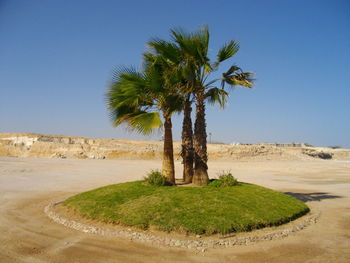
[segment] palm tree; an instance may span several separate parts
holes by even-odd
[[[193,137],[193,133],[191,113],[192,113],[192,106],[191,93],[186,95],[184,103],[183,110],[184,115],[182,129],[182,145],[181,154],[183,161],[183,181],[186,183],[190,183],[193,181],[194,169],[193,165],[194,163],[194,158]]]
[[[183,97],[183,108],[184,116],[182,128],[182,146],[181,155],[183,159],[183,163],[184,167],[183,172],[183,181],[187,183],[192,182],[193,174],[193,160],[194,156],[193,147],[193,135],[191,114],[192,110],[192,95],[189,91],[189,82],[187,81],[187,77],[186,68],[184,64],[183,52],[181,50],[176,44],[158,38],[154,38],[147,43],[152,53],[157,56],[162,57],[164,61],[166,61],[167,66],[167,70],[171,72],[176,72],[178,84],[178,94]]]
[[[180,29],[175,30],[171,30],[173,40],[180,50],[181,56],[183,60],[181,63],[183,67],[184,74],[188,83],[187,88],[187,94],[193,95],[196,103],[196,116],[194,128],[193,144],[194,152],[194,173],[192,182],[196,185],[204,185],[208,183],[209,179],[207,171],[207,151],[205,111],[205,101],[208,97],[210,101],[218,101],[221,105],[225,104],[228,93],[224,89],[225,83],[233,86],[238,85],[248,87],[252,87],[251,73],[237,72],[240,68],[233,65],[228,71],[224,73],[222,78],[207,81],[210,74],[218,69],[220,63],[230,58],[238,52],[239,48],[238,43],[232,40],[223,46],[217,54],[217,59],[213,64],[208,57],[209,41],[209,29],[205,27],[194,33],[188,33]],[[222,80],[222,88],[212,87],[218,80]],[[184,114],[186,116],[190,115],[190,107]]]
[[[161,112],[164,122],[164,146],[162,168],[162,174],[165,176],[168,183],[175,184],[175,174],[173,152],[172,125],[171,117],[174,112],[181,110],[182,101],[182,97],[176,93],[176,76],[171,73],[165,71],[165,64],[162,58],[154,56],[151,54],[145,54],[145,68],[141,73],[132,68],[122,68],[116,71],[114,79],[107,94],[107,103],[111,118],[115,126],[126,123],[131,130],[135,130],[142,134],[150,134],[153,129],[161,127],[162,123],[160,114]]]
[[[162,61],[163,69],[162,74],[167,75],[166,79],[173,79],[172,87],[178,88],[172,91],[182,98],[184,116],[182,134],[182,149],[181,154],[183,159],[184,167],[183,178],[185,182],[192,182],[198,185],[203,185],[207,184],[209,180],[207,170],[206,125],[205,118],[205,103],[206,99],[210,103],[219,103],[222,108],[225,105],[228,94],[224,89],[226,85],[252,87],[251,73],[246,73],[236,66],[232,66],[227,72],[223,73],[222,78],[207,81],[209,74],[218,69],[220,63],[230,58],[238,51],[239,47],[235,41],[231,41],[220,49],[217,55],[217,61],[212,63],[208,56],[209,34],[208,27],[202,29],[193,33],[188,33],[180,29],[170,31],[174,42],[170,42],[155,38],[147,44],[151,49],[151,53],[144,54],[146,62],[148,56],[152,57]],[[196,101],[196,119],[195,123],[194,136],[193,135],[191,115],[192,109],[192,103]],[[221,80],[222,82],[221,89],[212,85]],[[193,170],[193,162],[195,163]]]

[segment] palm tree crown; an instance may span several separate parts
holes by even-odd
[[[140,133],[145,134],[151,133],[153,129],[164,126],[164,135],[163,174],[167,179],[169,183],[175,183],[175,175],[174,168],[171,123],[171,117],[174,112],[181,110],[182,104],[182,97],[177,94],[176,89],[176,76],[166,69],[166,64],[162,58],[149,54],[145,54],[145,65],[143,71],[139,72],[133,68],[122,68],[116,71],[112,83],[106,96],[111,118],[115,126],[126,123],[131,130],[135,130]],[[161,118],[163,118],[163,124]]]

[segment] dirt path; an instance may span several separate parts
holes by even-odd
[[[225,249],[211,249],[204,253],[174,248],[159,248],[115,238],[109,238],[81,233],[50,221],[43,212],[44,207],[53,200],[62,199],[76,193],[109,184],[140,179],[149,170],[161,166],[159,161],[96,160],[50,159],[35,159],[0,157],[0,262],[146,262],[306,262],[350,262],[350,161],[312,161],[250,162],[216,162],[210,163],[211,176],[215,176],[218,171],[231,169],[232,173],[240,180],[254,183],[292,194],[306,201],[311,208],[322,212],[319,222],[303,230],[284,239]],[[181,174],[179,162],[177,164],[178,174]]]

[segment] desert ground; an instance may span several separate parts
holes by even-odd
[[[236,160],[226,161],[209,161],[210,176],[215,177],[220,170],[230,170],[241,181],[253,183],[292,194],[305,201],[312,210],[321,212],[318,222],[285,238],[281,239],[228,248],[212,249],[202,252],[178,248],[156,247],[151,244],[143,244],[115,237],[106,237],[83,233],[53,222],[44,214],[44,207],[51,202],[64,199],[77,193],[105,185],[141,179],[149,169],[160,168],[161,162],[157,160],[120,160],[36,158],[10,157],[2,156],[0,160],[0,262],[153,262],[350,262],[350,160],[324,160],[320,159],[247,161]],[[177,174],[181,176],[181,163],[176,161]]]

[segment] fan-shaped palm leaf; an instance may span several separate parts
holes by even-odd
[[[231,40],[231,41],[223,46],[218,52],[217,56],[217,60],[219,63],[226,60],[230,58],[238,52],[239,48],[239,44],[233,40]]]
[[[135,112],[129,115],[127,119],[127,122],[131,130],[135,130],[140,133],[143,134],[147,135],[151,133],[154,129],[159,128],[163,125],[158,112],[150,112],[138,111],[140,112]]]
[[[225,90],[215,87],[208,90],[205,96],[206,96],[207,101],[211,104],[219,104],[221,108],[224,108],[227,101],[228,94]]]
[[[250,72],[243,72],[239,73],[236,73],[228,75],[226,74],[225,76],[223,73],[222,84],[222,88],[225,84],[225,83],[229,84],[231,86],[241,86],[249,88],[252,88],[254,83],[255,79],[253,78],[254,74]]]

